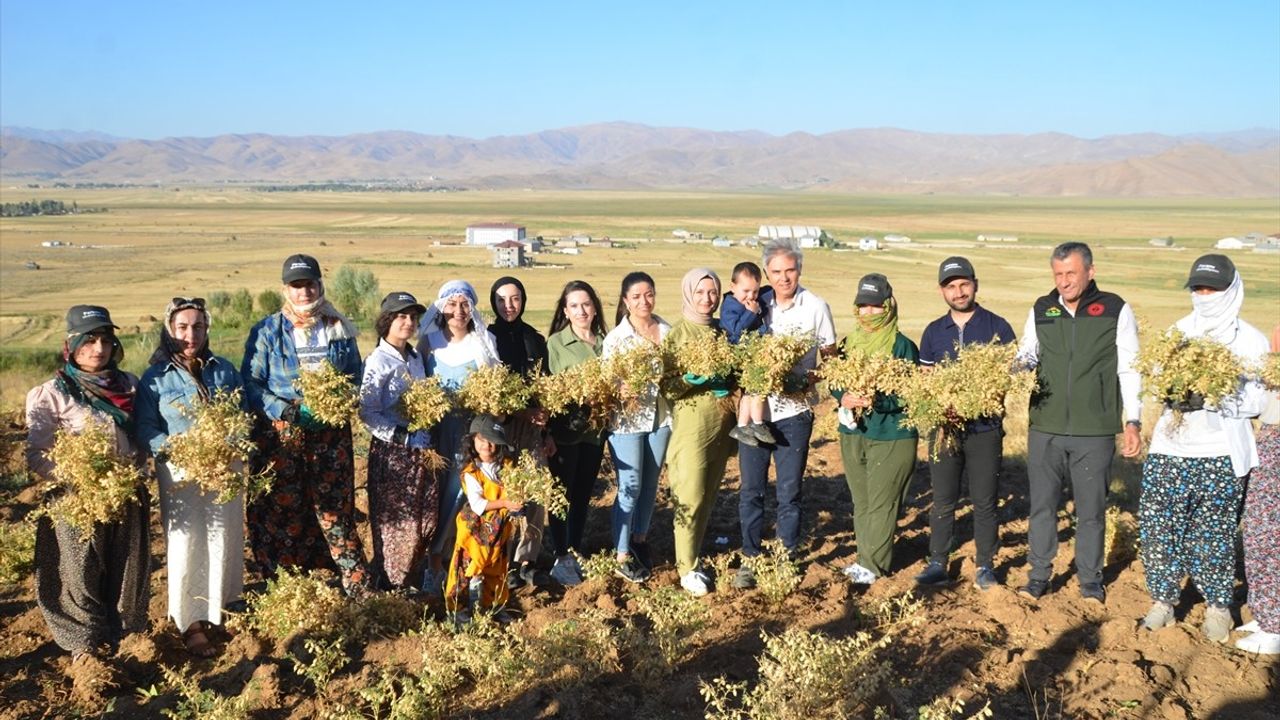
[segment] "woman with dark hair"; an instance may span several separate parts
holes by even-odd
[[[337,569],[346,593],[357,596],[368,589],[369,577],[355,523],[353,449],[350,423],[332,427],[316,419],[294,386],[300,372],[327,362],[357,385],[362,371],[355,325],[326,300],[320,266],[314,257],[298,254],[285,259],[282,274],[284,304],[280,311],[261,320],[250,330],[241,367],[249,407],[260,416],[259,441],[262,462],[271,463],[276,478],[269,492],[247,504],[247,525],[254,556],[263,573],[272,574],[280,567]]]
[[[549,459],[550,470],[565,489],[569,505],[566,518],[551,517],[550,527],[557,557],[551,572],[553,579],[568,587],[581,582],[581,570],[570,549],[583,553],[582,540],[592,494],[603,457],[603,434],[583,427],[580,414],[572,413],[557,418],[550,424],[557,451]],[[558,373],[600,356],[606,329],[602,318],[599,298],[590,284],[575,279],[565,285],[556,305],[549,331],[549,371]]]
[[[537,330],[522,320],[527,303],[527,294],[521,281],[514,277],[504,276],[493,283],[490,292],[490,301],[495,315],[494,322],[488,327],[494,336],[496,352],[500,360],[515,372],[528,375],[538,366],[544,374],[548,371],[547,363],[548,353],[547,342]]]
[[[113,522],[96,524],[88,535],[67,523],[44,514],[37,519],[35,553],[37,603],[57,645],[73,655],[73,665],[99,656],[129,632],[141,630],[147,621],[149,560],[148,543],[149,497],[145,485],[138,486],[134,500],[125,506],[121,517]],[[78,305],[69,309],[63,351],[64,366],[54,378],[29,391],[25,408],[28,431],[26,461],[29,471],[42,481],[52,481],[56,465],[45,455],[54,445],[58,431],[80,433],[91,423],[107,424],[114,430],[116,455],[142,466],[142,456],[132,439],[137,378],[119,369],[124,353],[107,309],[98,306]]]
[[[618,480],[618,488],[611,514],[614,548],[619,564],[619,572],[627,581],[640,582],[647,578],[653,567],[647,536],[655,505],[659,478],[671,435],[671,413],[667,400],[660,395],[657,383],[651,383],[632,406],[613,415],[610,425],[609,443]],[[607,358],[646,343],[654,347],[660,346],[672,327],[654,312],[655,286],[652,276],[636,270],[622,279],[616,327],[604,338],[602,357]]]
[[[678,513],[674,524],[676,561],[681,585],[690,595],[701,596],[708,593],[710,580],[700,562],[701,546],[734,443],[728,433],[736,421],[735,404],[728,399],[730,389],[725,378],[707,377],[686,374],[667,388],[673,398],[671,446],[668,455],[670,485],[675,502],[684,512]],[[714,314],[719,305],[721,287],[719,277],[709,268],[696,268],[687,272],[682,280],[682,318],[672,328],[667,341],[678,344],[708,340],[721,331]]]
[[[209,401],[216,395],[242,388],[241,376],[229,360],[211,353],[208,341],[210,317],[202,298],[174,298],[165,309],[160,342],[140,383],[136,412],[138,441],[154,455],[163,524],[165,528],[169,615],[175,622],[191,655],[210,658],[216,651],[207,631],[223,624],[222,609],[239,598],[243,588],[244,546],[244,493],[222,503],[215,492],[204,492],[197,484],[185,481],[185,469],[169,462],[165,450],[170,437],[184,433],[191,428],[191,408]]]
[[[492,334],[488,330],[476,306],[478,298],[472,285],[464,280],[454,279],[445,282],[438,292],[437,299],[427,309],[420,322],[419,347],[424,354],[427,374],[437,377],[444,388],[451,391],[459,389],[472,371],[500,363]],[[447,553],[452,550],[456,526],[454,522],[462,499],[462,487],[460,478],[462,439],[469,422],[469,413],[459,410],[449,412],[436,428],[435,439],[438,451],[449,465],[445,472],[440,495],[439,529],[430,547],[428,570],[424,579],[424,590],[433,594],[441,594],[446,577],[444,564]]]
[[[367,478],[370,529],[374,548],[372,567],[380,582],[391,588],[416,587],[427,550],[437,530],[439,506],[439,469],[430,462],[431,440],[429,429],[410,430],[400,400],[413,382],[427,377],[422,356],[409,341],[417,337],[419,320],[426,308],[407,292],[392,292],[383,299],[375,326],[379,337],[378,345],[365,362],[360,398],[360,416],[371,434]]]

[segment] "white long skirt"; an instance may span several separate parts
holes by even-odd
[[[162,518],[166,533],[166,560],[168,576],[168,612],[181,632],[197,621],[206,621],[216,625],[223,624],[223,607],[239,598],[243,589],[244,549],[244,502],[243,494],[224,504],[216,503],[216,493],[203,493],[195,483],[183,483],[183,470],[164,462],[157,467]]]

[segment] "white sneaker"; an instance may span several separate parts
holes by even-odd
[[[566,587],[575,586],[582,583],[582,578],[577,568],[577,564],[571,555],[565,555],[560,557],[556,560],[550,573],[553,580]]]
[[[1239,632],[1250,633],[1258,632],[1261,629],[1256,619],[1255,619],[1234,629]]]
[[[1242,650],[1263,655],[1273,655],[1280,654],[1280,633],[1270,633],[1259,630],[1246,637],[1236,640],[1236,647]]]
[[[682,588],[695,597],[701,597],[707,595],[709,591],[709,579],[705,574],[700,571],[695,569],[687,573],[681,577],[680,582]]]
[[[862,566],[857,562],[843,569],[843,573],[854,585],[872,585],[878,578],[875,572]]]

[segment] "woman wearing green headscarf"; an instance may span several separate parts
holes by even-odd
[[[915,463],[918,437],[915,429],[901,427],[902,405],[896,396],[878,393],[873,397],[861,397],[834,391],[839,404],[839,428],[842,460],[853,501],[855,533],[859,560],[842,571],[856,585],[869,585],[888,572],[892,561],[893,533]],[[887,278],[879,274],[868,274],[859,281],[856,299],[856,327],[844,340],[841,349],[845,353],[858,352],[871,356],[887,355],[916,362],[919,355],[917,345],[898,331],[898,307]]]

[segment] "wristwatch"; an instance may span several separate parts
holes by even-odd
[[[1142,424],[1140,420],[1129,420],[1124,424],[1127,426],[1134,426],[1137,430],[1141,431],[1142,428]]]

